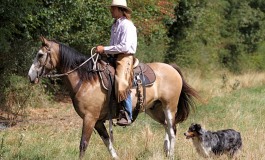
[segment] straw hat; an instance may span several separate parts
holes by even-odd
[[[114,6],[124,8],[130,13],[132,13],[132,11],[128,6],[127,8],[127,4],[126,0],[113,0],[111,5],[109,6]]]

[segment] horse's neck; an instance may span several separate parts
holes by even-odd
[[[81,90],[100,90],[101,88],[101,87],[100,83],[98,79],[92,80],[81,80],[81,79],[78,74],[77,71],[75,71],[64,77],[64,82],[67,88],[70,92],[71,96],[74,95]]]
[[[64,77],[64,81],[67,88],[70,92],[71,96],[73,94],[76,94],[78,91],[82,83],[81,79],[79,77],[77,72],[74,72]]]

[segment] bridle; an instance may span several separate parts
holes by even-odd
[[[40,72],[38,72],[37,77],[37,78],[41,77],[45,77],[44,72],[46,66],[48,62],[48,57],[50,59],[51,65],[52,67],[50,68],[54,68],[53,65],[51,58],[51,48],[53,44],[53,43],[48,47],[49,46],[45,46],[46,50],[47,50],[46,54],[46,58],[44,62],[44,65],[40,66],[42,67]]]
[[[97,71],[96,68],[96,63],[98,59],[99,55],[99,54],[95,52],[96,47],[93,47],[91,50],[91,57],[89,58],[81,64],[75,68],[65,73],[59,74],[43,74],[45,68],[48,63],[48,59],[50,59],[50,63],[52,67],[50,68],[54,68],[54,67],[51,57],[51,50],[53,43],[52,41],[52,44],[49,46],[45,46],[45,47],[47,50],[46,54],[47,54],[44,64],[42,67],[40,74],[41,76],[39,77],[54,78],[59,77],[66,76],[72,73],[81,67],[86,63],[92,59],[93,63],[93,67],[92,71]]]

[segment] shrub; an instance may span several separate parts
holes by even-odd
[[[1,99],[3,106],[1,106],[1,110],[5,111],[16,118],[19,116],[26,116],[26,109],[29,107],[40,107],[49,105],[51,103],[50,102],[46,100],[50,98],[45,94],[44,87],[41,85],[36,85],[32,86],[26,78],[20,76],[14,75],[10,75],[5,78],[1,91],[3,93],[3,97]]]

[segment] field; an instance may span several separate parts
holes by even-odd
[[[247,160],[265,160],[264,150],[265,152],[265,97],[265,73],[250,73],[238,76],[234,75],[219,73],[208,77],[197,72],[185,71],[187,81],[195,88],[200,91],[205,103],[199,103],[195,111],[189,117],[187,121],[178,125],[178,129],[175,148],[175,159],[184,160],[195,160],[202,159],[196,152],[190,140],[185,139],[183,134],[192,122],[201,123],[206,129],[215,130],[230,128],[240,131],[243,139],[243,148],[238,159]],[[51,107],[45,107],[37,109],[30,109],[27,120],[13,127],[0,131],[0,159],[11,160],[51,160],[56,159],[61,160],[69,160],[78,159],[82,120],[77,115],[69,102],[60,102]],[[119,127],[114,127],[114,146],[121,160],[161,160],[165,159],[163,151],[164,128],[152,120],[146,115],[143,112],[133,125],[125,128]],[[85,159],[90,160],[106,160],[111,159],[109,153],[96,131],[92,136],[89,146],[86,152]],[[227,159],[225,156],[219,159]]]

